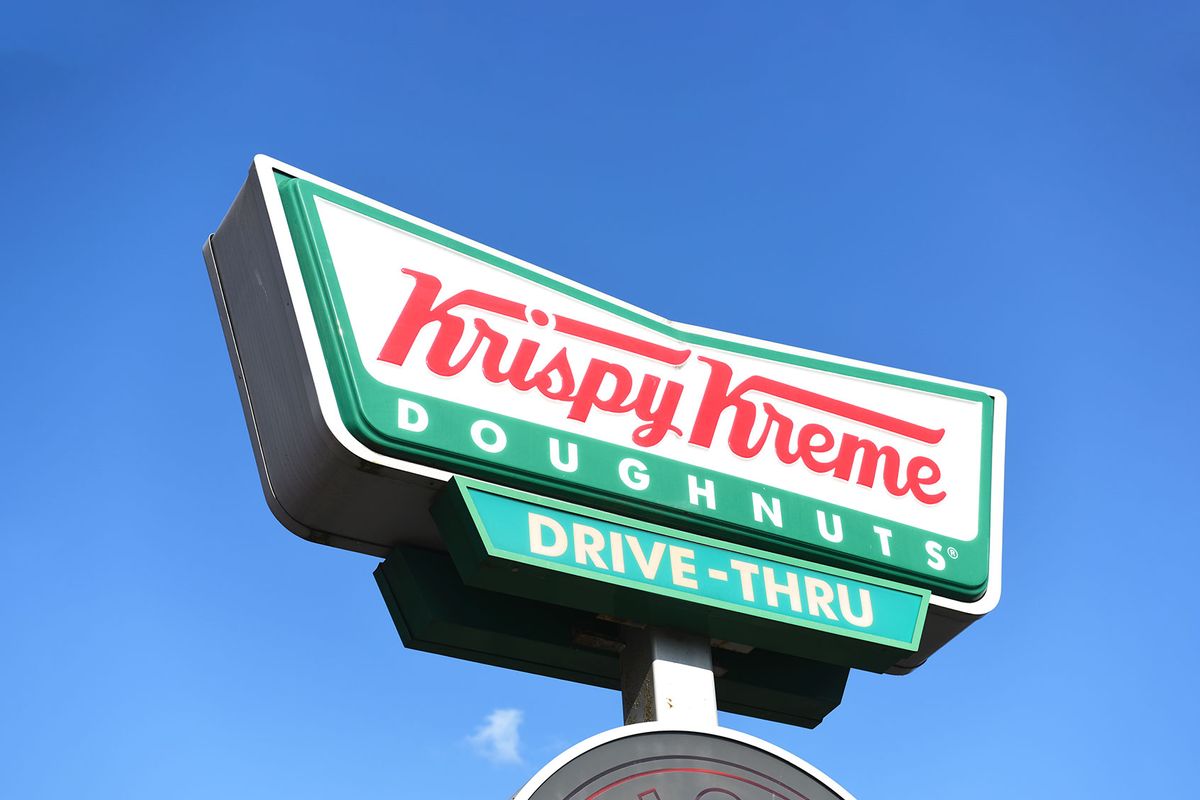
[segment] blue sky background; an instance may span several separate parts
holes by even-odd
[[[1200,290],[1200,11],[1195,4],[1044,3],[550,4],[205,4],[24,3],[0,14],[0,161],[6,379],[0,517],[0,796],[18,798],[504,797],[563,747],[620,721],[617,694],[403,650],[370,575],[376,560],[302,542],[275,523],[264,503],[199,248],[231,201],[255,152],[264,152],[673,319],[1004,389],[1010,398],[1004,598],[999,609],[908,678],[853,674],[842,707],[814,732],[727,715],[723,722],[777,742],[827,771],[863,799],[1178,796],[1194,793],[1200,616],[1196,610]],[[468,740],[497,708],[522,711],[491,719],[519,732],[519,763],[492,763]]]

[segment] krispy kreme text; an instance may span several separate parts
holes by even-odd
[[[684,438],[691,446],[713,448],[722,418],[731,419],[724,446],[736,456],[747,459],[765,457],[870,489],[881,487],[896,498],[908,495],[930,507],[946,499],[946,492],[938,486],[943,474],[936,460],[827,425],[798,420],[790,408],[803,407],[886,432],[919,445],[937,445],[946,433],[756,374],[738,381],[729,364],[714,356],[662,345],[478,290],[465,290],[447,296],[438,277],[423,271],[402,270],[416,282],[377,357],[382,362],[404,366],[415,354],[433,374],[450,379],[468,369],[478,370],[487,381],[563,403],[567,418],[584,423],[594,411],[633,415],[640,422],[630,435],[634,445],[651,449],[669,435]],[[679,419],[685,391],[696,391],[669,377],[674,370],[693,360],[706,366],[709,374],[694,414]],[[480,314],[493,314],[521,325],[533,338],[502,333]],[[571,338],[604,346],[612,359],[581,356],[571,351]],[[564,346],[545,346],[545,329],[566,336]],[[426,352],[413,354],[418,337],[428,329]],[[656,364],[650,371],[633,365]]]

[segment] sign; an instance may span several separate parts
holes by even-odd
[[[929,591],[854,574],[499,487],[456,478],[435,504],[434,512],[461,575],[471,585],[659,625],[693,630],[711,637],[796,655],[821,651],[832,661],[838,652],[849,665],[882,670],[895,661],[899,651],[916,651],[928,603]],[[847,648],[842,637],[883,647]],[[823,634],[824,642],[802,633]]]
[[[204,249],[268,503],[283,525],[310,540],[384,557],[405,546],[445,551],[448,543],[427,508],[452,479],[469,477],[623,517],[633,537],[655,537],[659,528],[710,543],[706,554],[754,552],[759,571],[806,564],[796,581],[839,575],[885,597],[896,583],[929,593],[928,623],[916,651],[899,649],[889,671],[908,672],[995,604],[999,598],[1004,397],[997,391],[672,322],[261,155],[229,212]],[[706,593],[736,605],[740,576],[722,589],[709,578],[705,565]],[[755,600],[737,613],[763,618]]]
[[[597,735],[564,753],[548,765],[514,796],[513,800],[853,800],[852,796],[832,779],[800,759],[766,742],[726,729],[698,731],[669,729],[652,723],[627,727]]]
[[[312,368],[330,375],[342,426],[372,451],[517,484],[792,553],[815,556],[973,601],[987,591],[993,496],[993,441],[998,393],[672,324],[563,279],[309,180],[281,178],[279,189],[321,344]]]

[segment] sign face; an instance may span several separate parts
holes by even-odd
[[[911,652],[917,650],[930,592],[850,573],[474,481],[454,479],[433,509],[460,572],[467,584],[655,624],[682,626],[713,637],[800,655],[822,649],[830,659],[838,644],[819,646],[809,637],[798,636],[795,627]],[[885,652],[864,663],[847,654],[848,665],[882,669],[896,660]],[[684,607],[663,612],[655,604],[665,597],[680,602]]]
[[[324,372],[336,398],[337,424],[370,453],[604,507],[633,517],[928,588],[941,598],[986,610],[996,602],[1004,397],[998,392],[672,323],[323,183],[278,174],[278,189],[321,348],[308,354],[314,372]]]
[[[849,793],[821,772],[792,755],[751,737],[720,729],[709,731],[671,730],[652,725],[635,725],[591,738],[563,754],[539,773],[512,800],[854,800]]]

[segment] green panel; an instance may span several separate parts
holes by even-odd
[[[621,626],[584,612],[464,586],[448,555],[414,548],[399,547],[376,569],[375,577],[404,645],[408,648],[606,688],[619,690]],[[763,651],[742,653],[713,649],[718,707],[723,711],[813,728],[841,702],[849,669]]]
[[[676,329],[570,285],[325,188],[299,179],[280,179],[280,190],[342,420],[353,436],[376,452],[554,496],[561,496],[634,517],[924,587],[961,600],[976,600],[986,591],[990,556],[991,450],[994,402],[985,392],[833,362]],[[978,534],[972,541],[950,542],[925,530],[729,474],[705,470],[649,452],[573,434],[569,438],[580,449],[579,468],[569,475],[553,468],[547,456],[550,437],[563,437],[559,429],[499,414],[485,415],[504,429],[509,444],[500,455],[483,452],[470,440],[470,425],[481,418],[479,409],[382,384],[369,374],[363,364],[315,203],[321,198],[635,322],[678,341],[978,402],[982,426]],[[688,475],[712,481],[720,501],[712,511],[688,507]],[[628,456],[645,463],[653,481],[645,490],[633,490],[619,479],[617,465]],[[397,426],[397,405],[400,400],[418,403],[429,414],[429,427],[416,433]],[[765,515],[754,516],[753,491],[778,499],[786,527],[777,529]],[[832,544],[818,534],[818,512],[841,517],[843,540]],[[924,546],[929,540],[952,545],[942,570],[933,568]],[[891,530],[890,554],[885,556],[876,526]]]
[[[788,654],[882,672],[918,646],[930,592],[733,545],[499,487],[459,478],[451,482],[436,500],[432,511],[463,579],[469,585],[652,624],[670,626]]]

